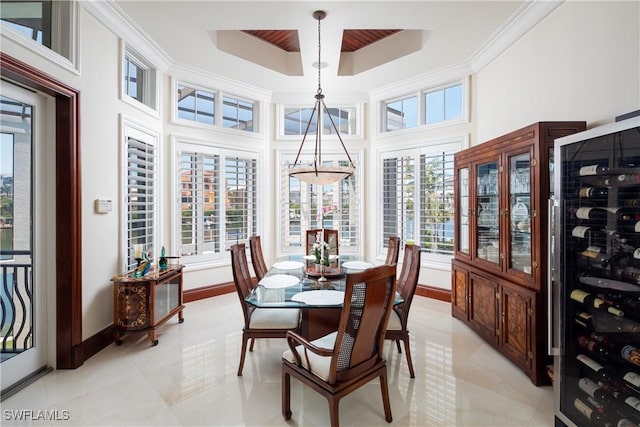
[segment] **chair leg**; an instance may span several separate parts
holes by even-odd
[[[396,345],[397,347],[398,353],[402,353],[401,347],[400,344],[400,340],[396,340],[395,343],[396,341]]]
[[[291,419],[292,413],[290,407],[290,374],[283,370],[282,375],[282,414],[284,419],[287,420]]]
[[[243,367],[244,363],[247,345],[248,337],[243,332],[240,360],[237,376],[242,376]]]
[[[387,370],[385,369],[381,372],[380,379],[380,383],[383,403],[385,418],[388,423],[392,423],[392,414],[391,410],[389,394],[388,389],[387,374]]]
[[[330,416],[330,421],[331,427],[339,427],[339,408],[340,398],[333,396],[328,396],[327,399],[328,399]]]
[[[412,359],[410,349],[409,337],[407,336],[403,338],[403,339],[405,350],[406,357],[409,370],[411,378],[415,378],[414,369],[412,362]]]
[[[251,338],[251,342],[250,346],[249,351],[253,352],[255,340],[255,338]]]

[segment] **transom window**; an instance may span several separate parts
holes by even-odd
[[[382,102],[383,112],[382,131],[385,132],[427,125],[434,125],[463,119],[465,115],[465,95],[466,85],[459,81],[446,85],[427,89],[418,94]]]
[[[452,120],[461,119],[463,116],[463,92],[462,84],[455,84],[455,85],[427,92],[424,95],[425,124],[430,124]]]
[[[72,18],[75,6],[73,1],[64,0],[46,1],[2,0],[0,10],[0,19],[4,25],[22,36],[50,49],[67,59],[73,61],[74,46],[71,37],[74,32]]]
[[[254,131],[254,116],[255,102],[243,100],[228,96],[223,96],[223,126],[227,128],[232,128],[247,131]]]
[[[356,135],[356,124],[357,120],[355,107],[344,107],[342,108],[327,108],[329,114],[323,111],[323,135],[335,134],[335,129],[331,122],[332,120],[341,135]],[[304,135],[308,125],[310,134],[316,132],[317,124],[317,117],[315,113],[310,124],[309,123],[312,114],[316,110],[310,108],[284,108],[284,135]]]
[[[158,83],[158,71],[152,64],[128,46],[123,46],[124,51],[122,59],[122,100],[129,102],[133,105],[147,111],[151,110],[154,115],[158,115],[158,94],[159,90]]]
[[[178,85],[177,92],[178,96],[177,103],[178,118],[211,125],[215,124],[215,96],[214,92],[200,89],[183,85]]]
[[[400,129],[416,127],[418,124],[418,98],[416,95],[385,103],[385,126],[387,131],[391,131]]]

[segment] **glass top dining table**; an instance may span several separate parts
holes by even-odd
[[[264,277],[250,293],[246,299],[247,303],[259,308],[339,308],[343,305],[346,274],[355,273],[374,266],[374,264],[356,257],[342,255],[330,260],[332,264],[319,273],[309,256],[293,255],[277,260],[270,268]],[[394,305],[403,303],[402,297],[396,292]]]

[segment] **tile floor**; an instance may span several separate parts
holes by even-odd
[[[292,418],[288,423],[281,416],[281,355],[286,346],[284,340],[257,340],[253,353],[248,353],[242,378],[236,375],[240,352],[242,316],[235,293],[187,304],[183,325],[171,318],[159,331],[159,345],[152,348],[145,334],[126,335],[122,346],[111,345],[88,360],[77,370],[53,371],[2,403],[2,426],[24,425],[93,426],[325,426],[329,423],[328,405],[320,395],[292,379]],[[389,368],[389,383],[394,426],[553,426],[553,393],[551,387],[535,387],[523,373],[458,320],[451,317],[449,303],[416,296],[409,318],[416,379],[410,380],[404,354],[398,355],[393,344],[387,341],[386,350]],[[340,421],[342,426],[387,426],[382,408],[379,384],[375,381],[344,398],[340,407]],[[17,421],[6,417],[10,410],[57,411],[59,416],[68,415],[68,420],[50,421]]]

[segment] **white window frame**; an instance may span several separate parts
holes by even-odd
[[[279,253],[283,255],[296,254],[303,254],[305,250],[306,235],[304,230],[318,228],[317,211],[312,211],[315,199],[311,192],[316,193],[315,189],[309,184],[301,182],[301,198],[305,193],[310,202],[309,208],[301,212],[300,225],[300,238],[299,242],[287,240],[286,227],[287,219],[290,215],[288,207],[282,201],[288,199],[288,164],[293,165],[298,151],[283,149],[277,150],[278,172],[277,178],[278,198],[278,228],[277,232]],[[355,234],[348,237],[352,244],[348,245],[340,245],[339,254],[357,255],[362,256],[364,251],[363,240],[364,226],[363,220],[364,212],[362,203],[365,191],[363,180],[362,162],[363,154],[361,150],[357,152],[349,152],[355,166],[354,176],[356,189],[355,199],[350,216],[354,218],[350,221],[351,227],[355,227]],[[336,162],[348,160],[343,152],[333,149],[323,151],[323,162]],[[303,151],[299,162],[303,163],[312,157],[314,153]],[[340,182],[325,187],[326,192],[329,186],[339,190]],[[340,196],[336,195],[332,198],[337,205],[340,200]],[[343,241],[344,236],[341,231],[339,240]],[[341,221],[339,216],[334,220]],[[340,205],[338,209],[344,209]],[[322,195],[327,198],[326,194]]]
[[[381,171],[377,182],[378,204],[377,248],[377,257],[383,259],[386,254],[386,245],[384,229],[384,168],[383,160],[390,158],[412,157],[414,161],[414,180],[415,184],[414,193],[414,206],[419,206],[421,194],[421,171],[420,156],[425,155],[432,155],[444,152],[454,153],[467,146],[467,136],[455,136],[449,138],[423,141],[425,142],[408,144],[398,147],[390,147],[378,150],[377,159],[377,164]],[[428,267],[449,271],[453,255],[433,254],[424,251],[424,244],[420,240],[421,228],[421,217],[422,213],[415,209],[413,214],[415,223],[412,236],[405,236],[402,231],[398,234],[403,243],[410,237],[423,247],[422,258],[422,267]]]
[[[391,99],[383,101],[381,105],[382,109],[382,117],[381,124],[383,132],[395,132],[402,131],[408,129],[414,129],[422,125],[421,116],[421,94],[417,93],[411,93],[413,94],[408,94]],[[387,108],[388,104],[389,104],[401,101],[403,102],[413,98],[415,98],[416,102],[416,122],[415,126],[403,126],[398,129],[388,129],[388,117]],[[405,111],[403,108],[403,112]]]
[[[262,110],[261,106],[262,102],[258,99],[254,99],[244,96],[239,96],[232,93],[197,83],[193,80],[181,78],[171,78],[171,120],[173,123],[189,127],[212,130],[222,133],[227,133],[236,138],[244,138],[248,137],[256,139],[262,139]],[[177,92],[180,85],[212,93],[214,96],[214,123],[210,124],[179,118],[178,111],[178,101]],[[253,104],[254,125],[251,131],[235,129],[235,128],[224,127],[223,118],[223,101],[225,97]]]
[[[203,153],[219,157],[219,167],[220,179],[216,183],[216,191],[221,195],[217,200],[220,215],[219,232],[220,238],[218,251],[208,251],[187,256],[181,256],[181,263],[187,266],[192,270],[227,264],[231,261],[228,249],[236,240],[225,241],[226,230],[225,181],[225,158],[235,157],[255,161],[256,166],[255,175],[255,199],[253,203],[256,214],[246,238],[237,240],[238,243],[249,243],[248,238],[253,234],[261,234],[263,215],[259,215],[263,204],[263,184],[260,178],[263,173],[261,151],[256,149],[237,149],[237,146],[227,143],[205,141],[175,134],[172,138],[172,150],[174,157],[171,170],[172,182],[172,208],[171,233],[175,242],[175,253],[180,254],[182,250],[181,235],[181,203],[180,168],[181,156],[183,152]]]
[[[466,95],[465,97],[466,90],[464,82],[461,80],[438,86],[429,88],[422,91],[421,96],[420,103],[422,107],[421,110],[421,117],[418,119],[426,126],[435,126],[453,123],[458,123],[465,118],[466,102]],[[445,119],[437,122],[429,123],[426,122],[427,111],[426,102],[426,96],[431,93],[442,91],[446,92],[446,90],[457,86],[461,86],[462,95],[461,96],[461,115],[459,118],[449,119]],[[446,98],[443,107],[446,111]]]
[[[52,1],[52,47],[51,49],[24,35],[18,31],[12,28],[4,22],[0,21],[1,35],[8,38],[22,47],[33,52],[48,61],[76,75],[80,75],[79,62],[79,33],[78,2],[75,0],[69,0],[67,3],[69,7],[68,11],[64,11],[58,6],[61,2]],[[68,33],[63,32],[66,19],[69,23]],[[67,55],[58,51],[68,50]]]
[[[258,133],[260,129],[259,112],[259,104],[256,100],[252,100],[234,95],[229,93],[225,93],[220,95],[220,124],[223,128],[240,132],[251,133]],[[248,103],[252,105],[253,124],[253,128],[249,130],[238,129],[233,127],[228,127],[224,125],[224,106],[225,98],[239,102],[243,102]]]
[[[363,117],[364,106],[361,104],[345,104],[343,105],[337,105],[327,106],[327,108],[335,108],[343,110],[350,109],[354,109],[354,118],[355,122],[353,126],[353,133],[348,134],[340,133],[340,137],[345,141],[360,141],[364,140],[363,125],[364,120]],[[301,135],[285,135],[285,109],[312,109],[314,105],[284,104],[278,104],[277,139],[283,141],[300,141],[306,127],[306,123],[304,123]],[[332,141],[340,141],[335,133],[330,134],[322,134],[323,140]],[[310,132],[307,139],[312,139],[315,134]]]
[[[458,125],[468,123],[469,119],[470,79],[468,75],[462,78],[452,79],[433,83],[415,92],[418,100],[418,107],[416,112],[418,123],[416,127],[412,127],[393,130],[387,130],[387,125],[386,106],[388,103],[407,98],[412,96],[412,91],[403,96],[393,97],[381,100],[376,103],[378,110],[377,116],[379,121],[379,126],[375,126],[378,132],[378,138],[393,138],[402,135],[406,135],[420,133],[425,131]],[[425,97],[427,93],[455,86],[459,84],[462,84],[462,118],[456,119],[446,120],[430,124],[426,124],[426,114]]]
[[[160,73],[158,68],[121,39],[120,46],[119,77],[120,95],[120,99],[130,105],[156,118],[160,118],[160,106],[161,102],[160,95]],[[134,63],[144,75],[142,87],[142,102],[128,95],[125,83],[125,73],[124,71],[126,59]]]
[[[159,145],[160,133],[121,114],[120,118],[121,128],[121,180],[120,197],[122,208],[120,214],[120,223],[122,224],[121,237],[120,260],[121,271],[126,271],[131,265],[134,249],[129,240],[128,217],[128,149],[129,138],[135,139],[154,148],[155,160],[155,173],[151,184],[154,194],[153,212],[155,220],[153,225],[151,238],[153,242],[152,255],[154,259],[163,245],[160,233],[160,225],[162,221],[160,206],[162,206],[162,199],[160,186],[161,178],[161,151]]]

